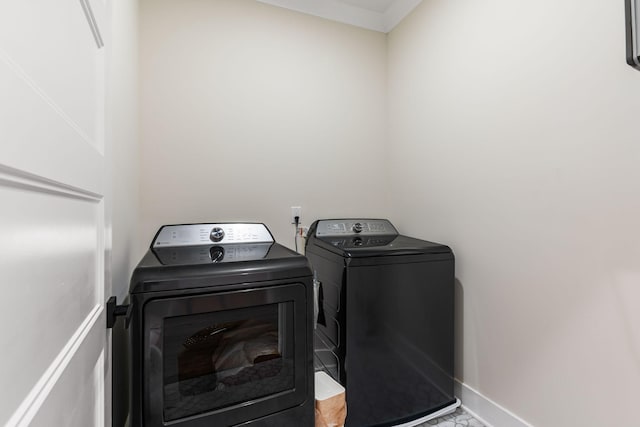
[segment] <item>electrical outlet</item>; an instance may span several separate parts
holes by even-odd
[[[291,209],[291,224],[295,224],[295,219],[296,215],[300,220],[301,218],[301,211],[302,207],[298,206],[292,206]]]

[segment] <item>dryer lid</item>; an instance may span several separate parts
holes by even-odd
[[[277,243],[246,245],[244,249],[251,249],[249,254],[239,254],[237,250],[243,250],[235,245],[208,245],[167,248],[149,249],[132,273],[130,288],[130,293],[134,293],[207,287],[233,283],[261,282],[310,276],[311,271],[307,258]]]
[[[276,243],[265,225],[258,223],[202,223],[194,224],[164,225],[157,233],[149,249],[132,273],[130,293],[197,288],[231,283],[276,280],[308,276],[311,272],[308,261],[304,256]]]

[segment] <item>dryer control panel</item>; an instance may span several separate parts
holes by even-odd
[[[254,244],[196,245],[180,247],[174,247],[168,246],[154,248],[154,252],[159,261],[164,265],[182,265],[205,264],[228,262],[248,261],[257,260],[265,258],[273,243],[256,243]]]
[[[274,241],[273,237],[265,225],[260,223],[205,223],[201,224],[166,225],[161,228],[152,243],[152,248],[165,247],[192,246],[201,245],[211,245],[212,243],[220,245],[227,244],[232,244],[236,245],[240,244],[273,243]]]
[[[335,220],[322,220],[318,221],[315,236],[320,237],[345,236],[356,235],[369,236],[374,235],[378,236],[385,235],[394,236],[398,234],[394,226],[387,219],[337,219]]]

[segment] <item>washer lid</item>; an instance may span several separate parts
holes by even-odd
[[[387,219],[361,219],[353,218],[351,219],[343,219],[321,220],[317,221],[317,225],[315,229],[314,235],[318,237],[334,237],[357,236],[396,236],[398,233],[394,226]]]
[[[311,233],[306,246],[317,246],[345,257],[372,257],[431,254],[451,254],[451,249],[445,245],[400,235],[392,224],[387,219],[355,219],[342,219],[320,220],[314,222],[310,228]]]
[[[316,238],[313,244],[345,257],[355,258],[362,257],[398,256],[409,255],[438,254],[451,253],[451,249],[446,245],[413,238],[401,235],[393,236],[373,236],[330,237]]]

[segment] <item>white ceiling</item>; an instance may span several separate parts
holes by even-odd
[[[262,2],[308,14],[385,33],[390,31],[423,0],[256,0]]]

